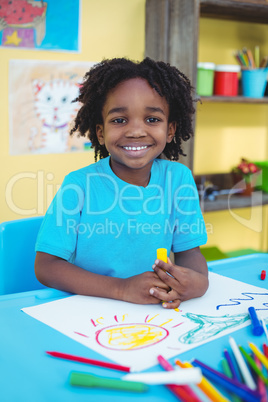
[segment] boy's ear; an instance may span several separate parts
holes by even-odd
[[[168,125],[168,132],[167,139],[167,143],[169,143],[173,140],[176,130],[177,127],[176,122],[170,122]]]
[[[96,133],[98,140],[100,144],[100,145],[104,145],[104,140],[103,129],[103,125],[99,124],[97,125],[96,126]]]

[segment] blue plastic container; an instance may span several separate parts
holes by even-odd
[[[242,90],[243,96],[247,97],[260,98],[264,96],[265,91],[267,83],[268,68],[263,68],[259,69],[246,69],[242,70],[242,76],[241,74],[242,84]]]

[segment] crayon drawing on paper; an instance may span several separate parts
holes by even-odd
[[[130,366],[135,370],[143,370],[157,364],[157,356],[161,354],[168,358],[175,356],[188,350],[241,328],[250,324],[248,312],[248,307],[253,306],[260,311],[262,316],[268,320],[268,309],[267,302],[268,290],[260,288],[209,272],[210,288],[204,296],[181,303],[180,308],[173,310],[164,310],[161,305],[141,305],[93,297],[81,296],[73,296],[36,306],[22,309],[28,314],[95,351],[120,364]]]
[[[0,5],[0,47],[23,49],[41,50],[67,51],[78,52],[80,49],[80,37],[79,32],[80,20],[80,0],[47,0],[43,1],[35,0],[1,0]]]
[[[79,95],[79,86],[82,82],[85,73],[91,68],[94,63],[90,62],[86,63],[20,60],[11,60],[9,72],[9,109],[10,131],[10,154],[14,155],[25,154],[37,154],[60,153],[76,151],[83,151],[89,140],[83,137],[74,136],[70,137],[69,133],[72,122],[80,106],[78,102],[72,102]]]

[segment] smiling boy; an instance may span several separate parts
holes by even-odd
[[[150,304],[163,303],[163,308],[177,308],[183,300],[203,295],[208,287],[208,275],[206,262],[199,250],[199,246],[206,243],[207,238],[203,218],[200,210],[197,190],[190,170],[182,164],[163,159],[162,155],[171,160],[177,160],[182,153],[181,142],[189,139],[192,132],[192,117],[194,112],[190,81],[179,70],[162,62],[155,62],[147,58],[142,62],[136,63],[126,59],[104,60],[87,73],[78,98],[82,105],[76,117],[73,132],[78,130],[81,135],[88,135],[95,150],[95,158],[100,157],[100,161],[68,174],[48,210],[38,236],[36,247],[37,254],[35,268],[37,277],[43,284],[73,293],[117,299],[133,303]],[[175,263],[155,260],[156,249],[163,247],[174,252]]]

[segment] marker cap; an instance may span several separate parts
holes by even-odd
[[[259,336],[263,334],[264,330],[264,329],[261,322],[258,317],[256,311],[254,307],[249,307],[248,310],[251,319],[252,325],[252,331],[254,335]]]
[[[266,277],[266,272],[267,271],[263,270],[261,272],[261,280],[264,280]]]
[[[165,261],[163,262],[167,263],[167,249],[163,248],[158,248],[157,251],[157,259],[160,260]]]

